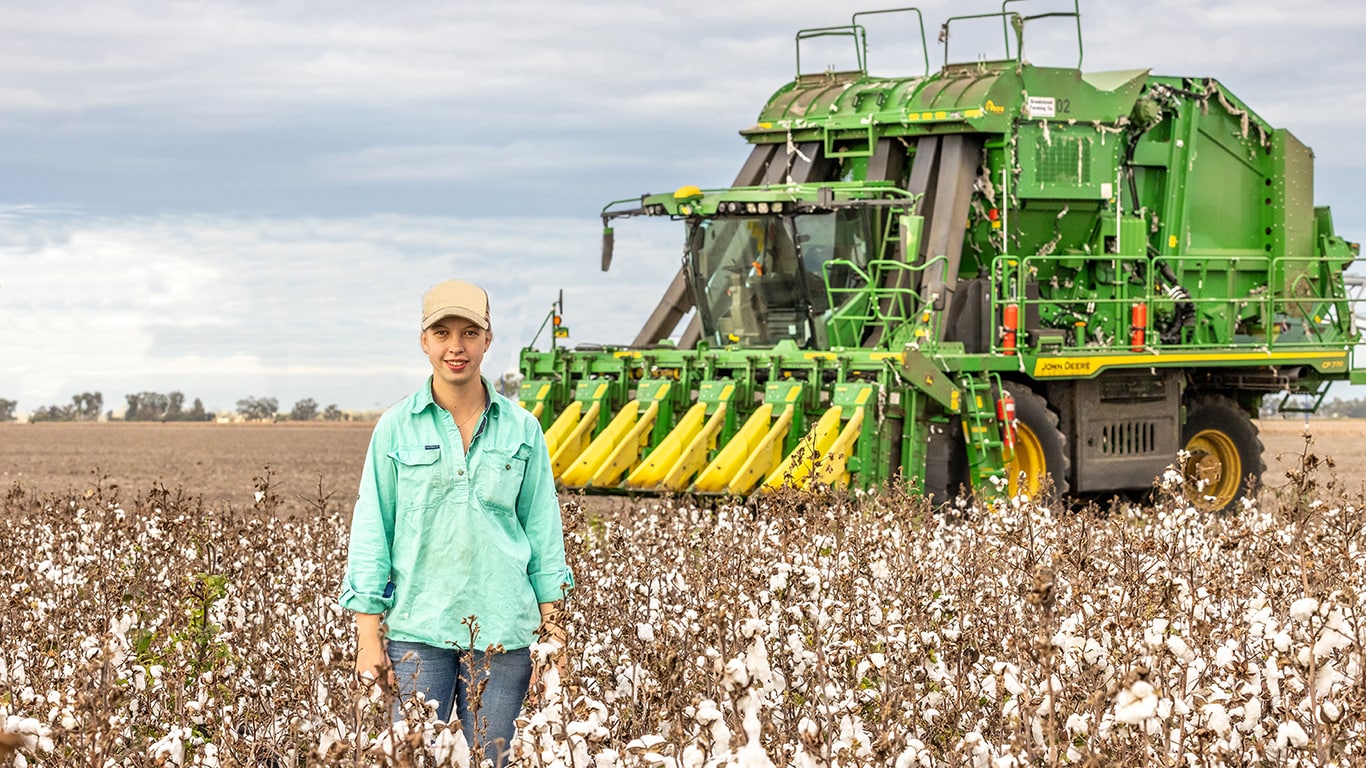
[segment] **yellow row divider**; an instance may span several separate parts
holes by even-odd
[[[800,488],[804,487],[806,479],[818,457],[823,457],[839,435],[841,406],[833,406],[822,415],[819,420],[798,443],[796,448],[768,474],[763,486],[763,490],[774,490],[788,483]]]
[[[590,484],[599,487],[605,487],[616,485],[620,477],[640,459],[641,451],[649,443],[649,434],[657,418],[660,406],[657,400],[650,403],[645,413],[597,471],[592,477]]]
[[[679,492],[685,490],[690,479],[705,467],[709,453],[715,445],[717,436],[723,426],[727,408],[724,402],[719,404],[717,410],[684,450],[659,486],[664,490]]]
[[[706,407],[706,403],[696,403],[688,411],[666,438],[647,456],[645,460],[630,473],[625,482],[625,487],[636,489],[653,488],[659,485],[682,453],[684,444],[692,440],[702,426]]]
[[[589,445],[592,438],[592,428],[597,421],[601,403],[595,400],[581,419],[570,419],[567,423],[568,434],[552,454],[552,473],[558,481],[574,461],[585,449]],[[571,410],[578,411],[582,407],[580,402],[574,401],[565,411],[552,427],[552,431]]]
[[[545,437],[549,454],[554,456],[566,438],[578,424],[583,408],[583,402],[575,400],[571,402],[557,417],[550,427],[545,432]]]
[[[691,489],[698,493],[720,493],[725,490],[729,482],[752,452],[763,434],[768,430],[773,408],[771,403],[763,403],[754,411],[741,428],[702,471]]]
[[[726,487],[730,494],[740,496],[748,495],[755,485],[760,482],[769,471],[781,458],[782,444],[790,428],[795,412],[794,406],[788,404],[780,415],[734,475]]]
[[[811,468],[816,456],[807,456],[801,466],[793,469],[792,482],[799,488],[804,488],[813,482],[818,484],[847,486],[850,478],[847,468],[848,459],[861,432],[865,411],[864,407],[858,407],[854,411],[849,420],[833,442],[820,453],[820,464],[812,475]],[[786,477],[774,473],[763,487],[767,490],[772,490],[781,486]]]
[[[640,405],[640,400],[632,400],[616,414],[609,424],[582,452],[561,477],[562,482],[569,487],[579,488],[587,485],[615,448],[619,442],[634,426]]]

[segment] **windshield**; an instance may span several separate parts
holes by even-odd
[[[718,345],[770,346],[788,338],[805,348],[825,347],[825,324],[831,312],[825,274],[829,272],[829,286],[839,290],[858,286],[870,257],[870,210],[849,209],[836,212],[690,220],[687,258],[705,336]]]

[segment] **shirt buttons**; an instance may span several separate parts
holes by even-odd
[[[457,475],[459,476],[463,476],[466,472],[462,469],[457,471]]]
[[[505,465],[505,470],[509,470],[511,469],[511,465],[510,463]]]

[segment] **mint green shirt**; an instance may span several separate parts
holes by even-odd
[[[560,600],[574,582],[566,562],[559,504],[542,428],[531,414],[484,383],[488,404],[467,454],[452,415],[433,401],[430,378],[422,389],[384,412],[373,431],[351,524],[348,565],[339,604],[354,612],[384,615],[389,638],[444,647],[482,650],[495,643],[512,650],[533,644],[540,621],[539,603]],[[479,630],[472,644],[467,618],[474,616]]]

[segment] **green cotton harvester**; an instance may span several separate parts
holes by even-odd
[[[1179,467],[1206,509],[1223,510],[1256,487],[1264,468],[1255,417],[1266,395],[1280,393],[1281,405],[1315,408],[1332,381],[1366,382],[1352,355],[1359,341],[1348,269],[1360,248],[1335,234],[1329,209],[1313,204],[1313,154],[1287,130],[1273,127],[1212,78],[1155,76],[1144,70],[1082,73],[1080,13],[1023,15],[1010,11],[949,19],[939,39],[964,24],[1001,24],[1006,54],[1002,60],[952,63],[917,77],[870,77],[863,13],[846,25],[797,33],[797,75],[770,98],[754,124],[740,132],[753,150],[729,189],[694,188],[612,203],[604,209],[603,270],[611,264],[614,220],[654,216],[683,223],[684,258],[657,309],[631,344],[523,351],[520,399],[544,425],[557,479],[565,488],[610,493],[693,493],[742,497],[787,485],[874,488],[903,480],[942,500],[962,492],[1103,495],[1148,489],[1169,467]],[[1031,66],[1023,55],[1026,26],[1044,19],[1077,27],[1077,69]],[[801,72],[802,42],[849,37],[859,65],[851,71]],[[919,10],[897,10],[920,23],[921,51],[927,49]]]

